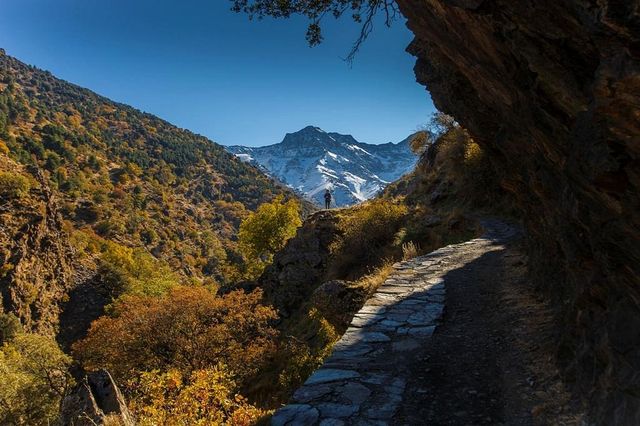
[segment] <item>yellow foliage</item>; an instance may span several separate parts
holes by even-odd
[[[466,166],[470,166],[473,167],[478,165],[483,159],[483,152],[481,148],[477,143],[470,139],[465,146],[464,161]]]
[[[8,152],[10,152],[8,147],[4,141],[0,140],[0,153],[7,155],[10,153]]]
[[[247,426],[255,423],[267,413],[249,404],[236,390],[236,385],[227,370],[220,365],[207,369],[195,371],[185,377],[179,370],[172,369],[162,374],[156,370],[143,373],[136,379],[132,381],[129,387],[134,389],[131,401],[131,408],[140,425],[224,425]]]
[[[82,120],[80,116],[76,111],[74,114],[68,116],[67,120],[69,124],[73,127],[77,129],[82,129]]]
[[[70,357],[64,354],[52,338],[33,334],[25,334],[19,333],[0,348],[0,424],[13,425],[47,425],[55,423],[58,416],[59,403],[66,391],[73,383],[68,371],[72,361]]]
[[[361,205],[348,210],[342,216],[339,227],[342,231],[342,236],[331,245],[333,274],[342,277],[350,271],[355,273],[360,272],[362,267],[376,266],[384,257],[383,248],[388,246],[393,240],[408,212],[407,206],[387,199],[375,199]]]
[[[300,207],[297,201],[292,199],[285,202],[281,195],[269,203],[265,203],[243,220],[238,233],[240,248],[249,266],[249,277],[256,278],[272,260],[275,253],[284,247],[287,241],[295,235],[297,229],[302,223],[300,216]]]
[[[125,295],[137,295],[160,296],[180,283],[180,277],[172,271],[170,267],[165,263],[156,259],[140,248],[129,248],[108,240],[102,240],[100,263],[99,271],[103,281],[116,296]]]

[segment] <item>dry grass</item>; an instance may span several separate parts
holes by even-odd
[[[356,286],[358,286],[364,289],[367,295],[367,298],[374,293],[387,278],[393,270],[393,262],[387,260],[383,265],[377,268],[371,273],[362,277],[353,284]]]
[[[412,241],[408,241],[410,242],[403,243],[402,246],[403,260],[408,260],[418,256],[419,250],[420,250],[419,245],[418,245]]]

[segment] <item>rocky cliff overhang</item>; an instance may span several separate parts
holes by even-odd
[[[521,1],[505,0],[397,0],[415,38],[407,50],[418,58],[415,68],[417,80],[428,88],[438,109],[455,116],[489,152],[502,174],[502,185],[516,196],[529,230],[532,273],[557,302],[559,315],[558,358],[568,381],[573,382],[591,406],[593,422],[611,424],[640,424],[640,123],[640,2],[636,0],[619,1],[553,0]]]

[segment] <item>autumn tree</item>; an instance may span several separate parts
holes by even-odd
[[[260,303],[262,295],[259,290],[248,294],[238,290],[219,297],[202,287],[176,287],[162,297],[138,296],[125,296],[114,303],[112,315],[100,318],[93,323],[86,338],[73,346],[74,352],[88,370],[106,368],[122,383],[135,377],[139,372],[156,370],[165,371],[176,369],[187,375],[194,371],[211,368],[221,363],[227,365],[234,378],[241,382],[255,374],[274,351],[277,333],[270,323],[276,318],[275,310]]]
[[[172,271],[167,264],[156,259],[142,249],[126,247],[110,241],[104,240],[102,244],[102,252],[99,263],[99,273],[105,286],[114,296],[127,295],[137,295],[158,296],[165,293],[180,282],[180,277]]]
[[[59,406],[61,399],[74,382],[67,371],[72,361],[70,357],[64,354],[52,338],[39,335],[20,332],[12,318],[2,314],[2,318],[4,338],[8,338],[0,348],[0,425],[48,425],[56,422],[59,412]]]
[[[240,224],[239,237],[240,248],[249,266],[249,276],[254,279],[261,273],[265,266],[271,263],[275,253],[283,248],[287,240],[294,236],[298,227],[302,224],[300,216],[300,207],[297,201],[293,199],[286,201],[281,196],[276,198],[272,202],[262,204],[256,211],[252,213]]]

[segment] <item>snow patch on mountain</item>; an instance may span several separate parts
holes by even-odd
[[[230,146],[226,148],[243,161],[250,162],[260,167],[267,173],[300,192],[319,204],[324,204],[323,197],[326,188],[331,191],[336,206],[348,206],[364,201],[373,197],[389,183],[414,169],[417,159],[408,146],[410,137],[400,142],[377,145],[358,142],[352,136],[335,133],[328,133],[317,127],[310,126],[294,133],[288,133],[281,143],[260,147]]]

